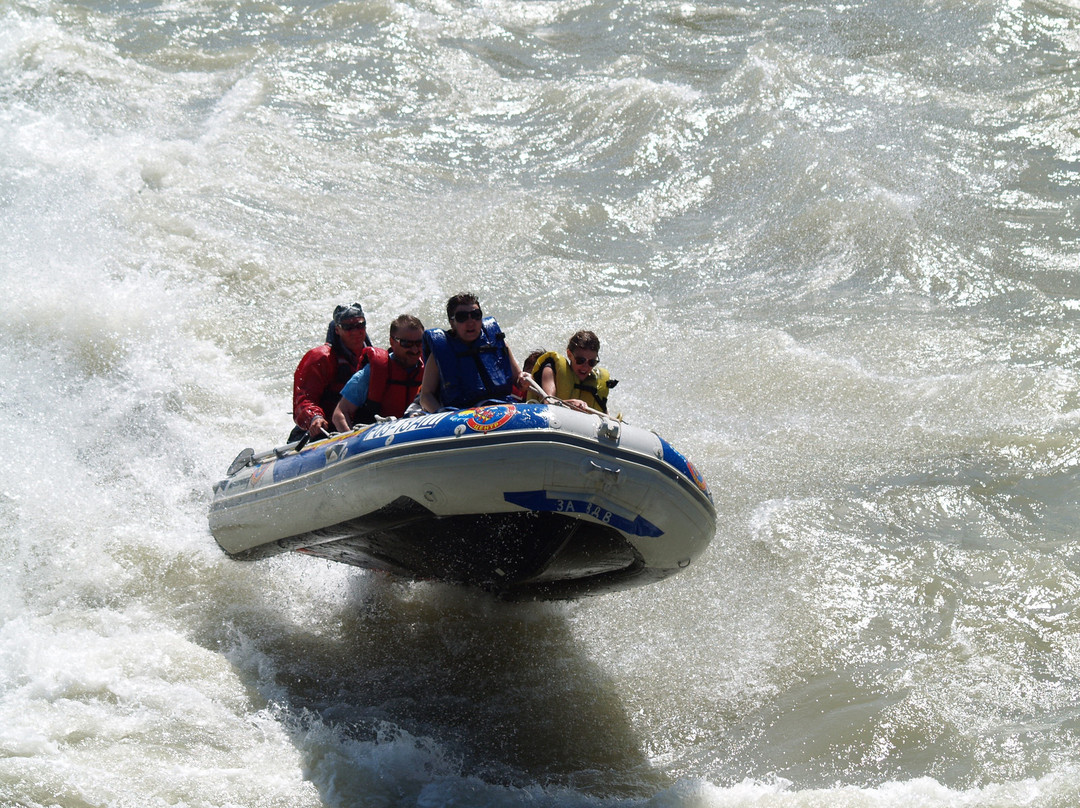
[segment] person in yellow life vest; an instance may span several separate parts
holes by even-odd
[[[607,370],[598,366],[600,340],[592,331],[582,330],[574,334],[570,339],[564,356],[555,351],[547,352],[536,359],[533,375],[547,394],[559,398],[572,407],[582,410],[592,409],[607,413],[608,392],[618,384],[617,380],[611,378]],[[539,396],[534,393],[531,398],[538,401]]]

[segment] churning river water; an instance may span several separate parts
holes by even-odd
[[[640,0],[354,0],[303,3],[202,0],[0,0],[0,806],[32,807],[268,806],[1074,806],[1080,803],[1080,5],[1074,0],[896,0],[716,2]],[[507,605],[432,584],[408,584],[298,555],[246,564],[224,558],[206,527],[211,488],[240,448],[279,445],[288,433],[292,370],[302,353],[322,340],[333,305],[361,300],[380,343],[393,316],[408,311],[437,326],[447,295],[474,289],[522,358],[531,348],[560,348],[578,327],[600,334],[602,361],[620,381],[611,409],[669,438],[709,479],[719,511],[716,539],[694,567],[653,587],[569,603]]]

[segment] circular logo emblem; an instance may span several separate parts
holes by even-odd
[[[693,481],[701,491],[707,494],[709,493],[709,488],[707,483],[704,478],[699,472],[693,463],[688,460],[686,460],[687,467],[691,478]]]
[[[516,412],[516,407],[512,404],[482,407],[471,410],[464,410],[459,414],[466,417],[465,423],[468,428],[478,432],[488,432],[498,429],[508,423]]]

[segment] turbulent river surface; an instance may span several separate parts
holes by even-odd
[[[757,806],[1075,806],[1080,798],[1080,5],[1073,0],[770,0],[722,3],[645,0],[351,0],[301,3],[204,0],[0,1],[0,806],[77,808],[383,806]],[[432,583],[406,583],[295,554],[247,564],[225,558],[206,527],[212,487],[241,448],[280,445],[288,432],[292,371],[303,352],[321,342],[334,305],[361,300],[378,342],[400,312],[442,326],[447,296],[474,289],[521,358],[533,348],[561,348],[578,327],[600,334],[602,363],[620,380],[611,409],[661,434],[689,456],[710,482],[719,512],[716,538],[695,566],[653,587],[566,603],[507,604]]]

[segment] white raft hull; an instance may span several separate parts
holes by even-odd
[[[384,422],[294,450],[290,447],[255,457],[250,451],[238,457],[228,478],[216,485],[209,516],[212,534],[227,554],[237,559],[255,559],[293,550],[416,579],[433,579],[482,588],[510,598],[570,598],[640,585],[664,578],[688,566],[705,548],[715,532],[715,510],[706,484],[688,461],[654,433],[611,420],[550,406],[529,404],[492,406]]]

